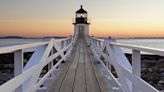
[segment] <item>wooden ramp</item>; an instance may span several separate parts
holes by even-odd
[[[64,62],[64,67],[61,68],[60,72],[53,81],[53,82],[48,89],[47,92],[114,92],[109,81],[108,76],[103,73],[105,72],[104,70],[101,65],[101,64],[96,63],[94,59],[93,58],[93,54],[92,56],[91,51],[87,45],[84,39],[80,38],[82,39],[78,39],[74,48],[73,47],[73,52],[71,56],[71,60],[65,63]]]

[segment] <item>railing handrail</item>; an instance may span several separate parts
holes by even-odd
[[[127,49],[139,50],[139,51],[148,52],[148,53],[152,53],[152,54],[160,55],[160,56],[164,56],[164,49],[154,48],[152,47],[141,46],[142,45],[126,44],[126,43],[120,43],[120,42],[108,42],[109,45],[114,45],[114,46],[118,46],[123,48],[127,48]],[[91,37],[92,39],[102,42],[105,41],[105,39],[99,39],[99,38]],[[106,39],[107,40],[107,39]],[[114,39],[115,40],[115,39]]]
[[[125,92],[140,92],[138,91],[147,92],[159,92],[157,89],[152,86],[142,79],[141,78],[141,51],[155,54],[159,55],[164,56],[164,49],[160,49],[148,47],[141,46],[128,44],[120,43],[116,42],[116,40],[111,38],[102,40],[99,39],[94,37],[88,37],[87,40],[88,44],[91,45],[91,49],[95,58],[101,62],[105,68],[109,73],[111,77],[116,83],[120,89],[121,90]],[[120,48],[120,47],[130,49],[132,49],[132,65],[131,65],[126,57]],[[111,65],[113,65],[115,69],[118,76],[118,80],[117,81],[110,71],[111,69]],[[101,58],[103,57],[104,59]]]
[[[8,46],[4,47],[0,47],[0,54],[10,53],[18,50],[24,49],[31,48],[39,46],[46,45],[48,44],[50,40],[49,41],[43,42],[36,42],[23,44],[17,45]],[[64,41],[69,39],[73,37],[68,37],[66,38],[58,38],[60,39],[51,38],[58,42]]]
[[[98,41],[99,41],[103,42],[105,39],[96,38],[94,37],[89,37]]]
[[[21,73],[5,83],[0,86],[0,90],[2,90],[5,92],[11,92],[18,89],[15,89],[19,87],[22,85],[21,90],[21,91],[18,88],[19,92],[34,92],[42,85],[42,84],[46,79],[55,69],[62,61],[66,59],[66,58],[70,53],[76,40],[76,37],[67,37],[69,38],[57,39],[52,38],[51,40],[43,42],[32,43],[28,44],[17,45],[13,46],[1,47],[0,50],[0,54],[1,54],[13,52],[15,56],[15,52],[20,54],[16,54],[16,55],[21,55],[16,57],[20,57],[13,60],[16,64],[16,61],[21,61],[20,64],[18,63],[21,68],[22,66],[22,71]],[[23,69],[22,65],[23,63],[23,56],[22,58],[23,49],[32,48],[36,46],[36,50],[27,63]],[[39,76],[43,67],[51,63],[52,63],[51,69],[42,77],[44,78],[39,78]],[[54,66],[53,64],[53,60],[59,56],[60,54],[61,58]],[[51,51],[53,52],[54,48],[57,50],[53,53],[52,54]],[[41,79],[38,81],[36,80]],[[63,53],[66,52],[65,54]],[[39,55],[38,57],[36,56]],[[50,57],[49,55],[50,53]]]
[[[53,39],[56,41],[62,41],[67,40],[73,37],[71,36],[69,37],[63,38]]]
[[[151,47],[147,47],[138,45],[127,44],[123,43],[120,43],[116,42],[118,43],[114,42],[109,42],[109,45],[113,45],[125,48],[130,49],[137,50],[150,53],[159,55],[164,56],[164,49],[160,49]]]
[[[128,44],[121,43],[117,43],[114,39],[105,39],[107,40],[100,39],[93,37],[88,37],[87,40],[88,44],[91,45],[91,49],[95,58],[97,58],[109,73],[111,77],[116,83],[121,90],[127,92],[136,92],[136,88],[138,92],[138,90],[152,92],[159,92],[159,91],[146,82],[140,77],[141,67],[140,62],[141,64],[140,55],[140,51],[142,51],[164,56],[164,50],[155,48],[140,46]],[[23,51],[22,50],[29,48],[37,47],[36,50],[24,68],[21,73],[12,79],[5,83],[0,86],[0,90],[2,90],[6,92],[10,92],[13,91],[21,85],[23,86],[23,90],[21,91],[25,92],[27,91],[31,92],[35,92],[42,84],[46,79],[56,68],[66,57],[70,53],[77,38],[75,35],[74,37],[70,37],[61,39],[52,39],[48,41],[35,43],[26,44],[11,46],[5,47],[1,47],[0,50],[0,54],[14,52],[19,53],[19,55],[21,55]],[[37,78],[38,80],[39,78],[42,68],[50,63],[52,63],[53,59],[57,58],[60,54],[61,58],[56,64],[52,66],[50,70],[37,82]],[[132,57],[132,66],[124,55],[119,47],[127,48],[133,50]],[[110,71],[108,64],[104,63],[105,62],[109,63],[114,66],[115,69],[118,76],[118,81]],[[50,57],[49,55],[52,50],[53,52],[53,48],[57,49],[56,50],[56,53],[51,53]],[[34,56],[39,55],[38,58]],[[103,57],[106,59],[101,59],[101,57]],[[18,59],[18,61],[23,59],[21,58],[22,59]],[[67,52],[64,54],[65,50]],[[25,85],[26,88],[24,88]]]
[[[30,48],[39,46],[46,45],[50,42],[48,41],[46,42],[41,42],[31,43],[18,45],[11,46],[1,47],[0,50],[0,54],[8,53],[13,52],[18,50]]]

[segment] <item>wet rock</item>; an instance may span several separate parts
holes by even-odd
[[[147,56],[142,56],[141,69],[141,77],[147,82],[151,85],[155,87],[157,89],[162,91],[160,92],[164,92],[164,57],[159,56],[155,56],[151,55],[151,57],[149,56],[151,58],[147,58]]]
[[[158,80],[158,84],[163,84],[164,86],[164,80],[160,80],[159,82]]]
[[[160,84],[154,84],[153,86],[159,90],[162,90],[164,86]]]
[[[164,68],[159,68],[159,72],[164,76]]]
[[[148,71],[148,68],[141,68],[141,70],[144,74],[145,73]]]
[[[5,54],[0,54],[0,84],[2,84],[9,80],[10,79],[14,77],[14,53],[9,53]],[[28,53],[24,53],[24,62],[27,63],[27,62],[30,58],[32,56],[33,52],[26,52]]]
[[[164,92],[164,90],[160,90],[160,92]]]
[[[42,73],[45,74],[47,73],[47,70],[42,70]]]
[[[153,60],[142,60],[143,63],[147,64],[152,65],[157,63],[157,61]]]

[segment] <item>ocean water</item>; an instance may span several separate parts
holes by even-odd
[[[164,49],[164,39],[116,39],[117,42],[122,43],[137,45],[142,46],[151,47],[160,49]],[[7,39],[3,38],[3,40],[1,37],[0,42],[0,47],[13,46],[11,45],[25,44],[30,43],[41,42],[44,40],[42,39],[29,39],[15,38],[5,38]],[[131,53],[132,51],[128,49],[122,48],[120,49],[122,49],[124,53]]]
[[[42,39],[29,39],[15,38],[1,38],[0,41],[0,47],[10,46],[14,45],[25,44],[38,42],[42,42],[44,40]]]
[[[3,47],[11,46],[18,45],[32,43],[41,42],[44,40],[42,39],[30,39],[16,38],[1,38],[0,41],[0,48]],[[30,52],[35,50],[35,48],[27,48],[29,49],[24,49],[24,52]]]
[[[143,46],[157,48],[164,49],[164,39],[117,39],[117,42],[129,44],[131,44]]]
[[[164,49],[164,39],[117,39],[117,42],[122,43],[136,45],[148,47],[156,48],[160,49]],[[122,52],[128,53],[132,53],[132,51],[128,49],[122,48],[120,48],[124,51]],[[153,53],[142,52],[140,53],[147,54],[151,54]]]

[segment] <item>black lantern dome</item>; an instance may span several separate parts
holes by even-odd
[[[87,15],[87,11],[83,9],[83,8],[82,4],[80,9],[76,11],[76,16],[75,23],[72,24],[90,24],[88,22]]]
[[[87,11],[83,9],[83,6],[81,4],[81,8],[77,11],[75,12],[78,13],[87,13]]]

